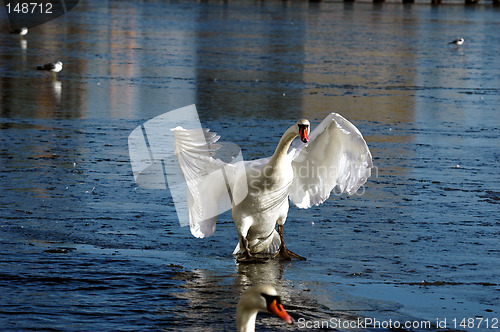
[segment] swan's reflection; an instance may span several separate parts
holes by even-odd
[[[359,317],[348,310],[339,310],[331,309],[338,305],[342,308],[350,308],[349,298],[342,299],[342,295],[334,292],[326,294],[322,289],[309,289],[316,283],[298,283],[286,278],[286,275],[293,274],[294,264],[301,264],[303,262],[272,260],[262,263],[238,264],[234,266],[227,261],[222,263],[215,261],[210,263],[220,267],[220,270],[197,269],[182,275],[186,282],[182,287],[184,291],[170,294],[176,296],[178,304],[175,308],[175,312],[178,318],[175,322],[168,322],[173,326],[190,326],[191,330],[210,331],[234,330],[236,326],[236,307],[241,294],[250,286],[262,284],[269,284],[275,287],[280,295],[286,311],[297,321],[328,321],[332,319],[347,321],[354,321]],[[264,326],[270,330],[300,331],[301,329],[298,324],[284,326],[282,321],[272,315],[260,314],[257,321],[257,326]],[[206,326],[207,322],[214,327]]]
[[[171,323],[176,325],[196,327],[200,324],[206,324],[207,317],[211,317],[215,328],[205,327],[204,331],[234,330],[236,326],[235,320],[237,303],[242,292],[252,285],[267,284],[273,285],[281,296],[284,303],[291,303],[294,296],[290,293],[291,287],[291,281],[283,278],[284,273],[292,263],[272,259],[264,263],[239,264],[232,269],[221,267],[224,272],[211,270],[197,269],[183,275],[186,282],[183,287],[185,291],[173,294],[181,303],[175,308],[180,321]],[[278,327],[282,326],[283,322],[274,317],[264,315],[261,319],[266,320],[266,325]]]
[[[286,286],[287,282],[284,282],[283,277],[284,271],[291,262],[284,262],[279,260],[271,259],[265,263],[255,264],[238,264],[238,272],[235,278],[234,284],[238,288],[240,293],[250,286],[261,284],[270,284],[274,286],[278,292],[283,296],[287,293]]]

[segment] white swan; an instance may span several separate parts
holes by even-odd
[[[229,190],[231,202],[232,215],[239,237],[239,242],[233,254],[243,254],[238,260],[255,260],[254,253],[270,253],[285,259],[295,258],[306,259],[293,253],[286,248],[283,238],[283,228],[289,208],[288,199],[299,208],[306,208],[323,203],[330,195],[331,191],[337,186],[340,193],[354,194],[371,174],[372,161],[371,154],[359,130],[339,114],[330,113],[309,136],[310,125],[308,120],[300,120],[284,133],[274,153],[271,157],[256,160],[231,163],[216,158],[218,135],[207,130],[187,130],[180,127],[173,129],[175,140],[175,154],[187,183],[190,226],[192,234],[196,237],[204,237],[212,235],[215,229],[219,209]],[[296,136],[300,136],[300,140],[291,145]],[[274,230],[278,224],[278,231]]]
[[[269,285],[261,285],[257,286],[254,286],[246,290],[241,296],[237,308],[237,332],[251,332],[255,331],[255,324],[257,313],[261,311],[273,313],[289,324],[293,324],[293,319],[284,309],[279,296],[275,288]]]

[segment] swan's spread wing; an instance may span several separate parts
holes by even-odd
[[[206,129],[201,129],[188,130],[178,127],[173,129],[175,141],[175,154],[187,185],[187,200],[189,212],[190,229],[193,236],[203,238],[214,234],[218,214],[227,210],[231,209],[231,196],[240,196],[241,192],[231,193],[238,177],[245,170],[241,163],[228,163],[213,157],[222,145],[216,143],[220,137]]]
[[[306,208],[323,203],[330,195],[332,190],[337,186],[339,193],[353,194],[364,184],[371,173],[372,161],[371,154],[362,135],[356,127],[340,115],[336,113],[330,113],[311,134],[309,143],[295,142],[290,151],[293,155],[292,166],[294,170],[294,180],[290,189],[290,201],[300,208]]]

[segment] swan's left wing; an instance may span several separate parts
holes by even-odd
[[[181,127],[176,127],[173,131],[175,139],[175,154],[187,185],[187,198],[190,229],[193,236],[201,238],[210,236],[214,233],[218,214],[231,209],[231,200],[241,196],[239,192],[232,192],[239,177],[244,170],[243,163],[237,163],[233,157],[231,162],[226,162],[214,157],[221,145],[216,143],[220,137],[206,129],[187,130]],[[229,152],[226,147],[225,152]]]
[[[312,131],[309,143],[305,144],[299,141],[295,142],[290,151],[293,159],[292,164],[294,172],[294,178],[289,195],[291,202],[300,208],[306,208],[323,203],[330,195],[332,190],[337,186],[340,193],[354,194],[366,181],[371,174],[372,162],[372,156],[362,135],[354,125],[337,113],[330,113],[319,126]]]

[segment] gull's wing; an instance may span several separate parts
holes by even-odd
[[[216,143],[220,137],[206,129],[199,129],[187,130],[181,127],[177,127],[173,130],[175,141],[175,154],[187,185],[187,200],[189,212],[190,229],[193,236],[203,238],[214,234],[218,214],[231,209],[231,201],[236,194],[232,192],[237,178],[244,170],[241,163],[235,163],[237,156],[232,157],[232,162],[226,162],[213,157],[222,145]]]
[[[291,202],[300,208],[306,208],[323,203],[330,195],[331,191],[337,186],[340,193],[354,194],[366,181],[371,174],[372,162],[372,156],[362,135],[354,125],[337,113],[331,113],[311,132],[309,143],[305,144],[299,141],[294,143],[290,151],[293,157],[292,166],[294,170],[294,178],[289,195]]]

